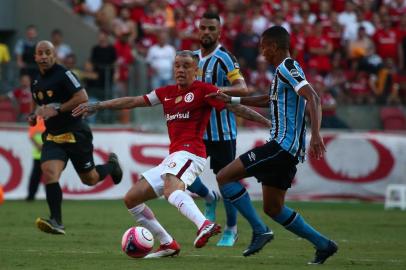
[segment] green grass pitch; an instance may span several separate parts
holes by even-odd
[[[206,247],[199,249],[192,247],[197,228],[164,200],[157,200],[149,203],[159,220],[182,246],[180,257],[149,260],[128,258],[120,249],[120,243],[123,232],[134,223],[121,201],[63,201],[64,222],[67,232],[66,236],[50,235],[41,232],[34,226],[36,216],[46,216],[47,206],[45,200],[28,203],[21,201],[7,201],[0,206],[0,270],[18,269],[43,270],[81,269],[90,270],[112,269],[173,270],[214,270],[263,269],[272,270],[283,269],[308,270],[312,268],[322,269],[406,269],[406,213],[399,210],[383,211],[383,204],[361,203],[329,203],[291,202],[287,204],[300,212],[306,219],[323,233],[336,240],[340,248],[338,253],[331,258],[322,266],[310,266],[305,264],[314,256],[314,249],[309,243],[296,237],[262,214],[260,202],[254,203],[266,222],[275,231],[275,239],[259,253],[247,258],[242,257],[242,252],[249,243],[251,236],[251,232],[247,223],[243,218],[239,217],[239,240],[234,248],[219,248],[214,245],[220,236],[212,237]],[[224,224],[223,209],[221,205],[218,210],[219,223]],[[198,205],[202,207],[202,201],[198,199]]]

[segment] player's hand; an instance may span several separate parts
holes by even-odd
[[[222,101],[226,103],[231,103],[231,97],[224,93],[219,90],[215,93],[210,93],[205,96],[206,97],[216,98],[217,99]]]
[[[324,152],[326,152],[325,146],[322,138],[319,134],[313,135],[313,133],[311,137],[310,144],[309,155],[313,158],[318,159],[322,158],[324,154]]]
[[[31,126],[35,126],[37,122],[36,120],[37,116],[35,113],[30,113],[27,117],[28,124]]]
[[[37,115],[41,116],[44,120],[48,120],[48,119],[57,115],[58,115],[58,111],[56,110],[54,106],[50,105],[44,105],[40,107],[39,107],[36,112]]]
[[[100,102],[89,102],[87,103],[82,103],[72,110],[72,116],[75,117],[80,117],[78,116],[86,117],[91,115],[95,113],[99,108],[99,106]]]

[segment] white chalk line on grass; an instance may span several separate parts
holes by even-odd
[[[247,258],[240,255],[230,255],[224,256],[212,254],[211,255],[203,254],[181,254],[180,257],[189,257],[212,258],[225,258],[223,257],[242,259],[259,259],[263,260],[265,258],[274,258],[274,256],[268,256],[264,257],[264,256],[259,257],[254,255]],[[361,258],[347,258],[346,260],[358,262],[366,262],[377,263],[379,262],[384,263],[384,262],[396,264],[400,264],[405,262],[404,260],[396,259],[381,260],[377,259]],[[54,254],[106,254],[106,252],[100,251],[95,251],[73,250],[66,250],[62,251],[56,250],[51,252]],[[49,250],[26,249],[27,250],[19,250],[20,253],[43,253],[49,255]],[[5,252],[16,252],[8,249],[0,249],[0,251]]]

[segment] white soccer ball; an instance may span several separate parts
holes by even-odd
[[[135,258],[141,258],[147,255],[152,249],[154,244],[154,240],[153,236],[149,230],[143,227],[137,226],[139,227],[131,227],[123,234],[121,243],[122,249],[128,256]]]

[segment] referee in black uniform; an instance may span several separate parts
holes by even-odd
[[[41,167],[45,181],[46,198],[50,211],[50,219],[38,218],[36,222],[37,227],[44,232],[56,234],[65,234],[65,229],[62,223],[61,205],[62,201],[62,191],[59,184],[59,178],[69,159],[70,159],[82,182],[87,185],[92,186],[105,179],[110,174],[115,184],[121,183],[122,173],[116,154],[110,153],[107,164],[94,166],[92,136],[90,128],[80,117],[76,118],[71,115],[71,110],[88,99],[86,91],[72,72],[64,67],[56,63],[55,47],[48,41],[40,41],[37,45],[35,51],[35,60],[38,65],[40,73],[33,81],[31,88],[33,98],[38,106],[35,112],[28,117],[29,125],[35,125],[37,115],[44,117],[46,129],[42,136],[44,144],[41,155]]]

